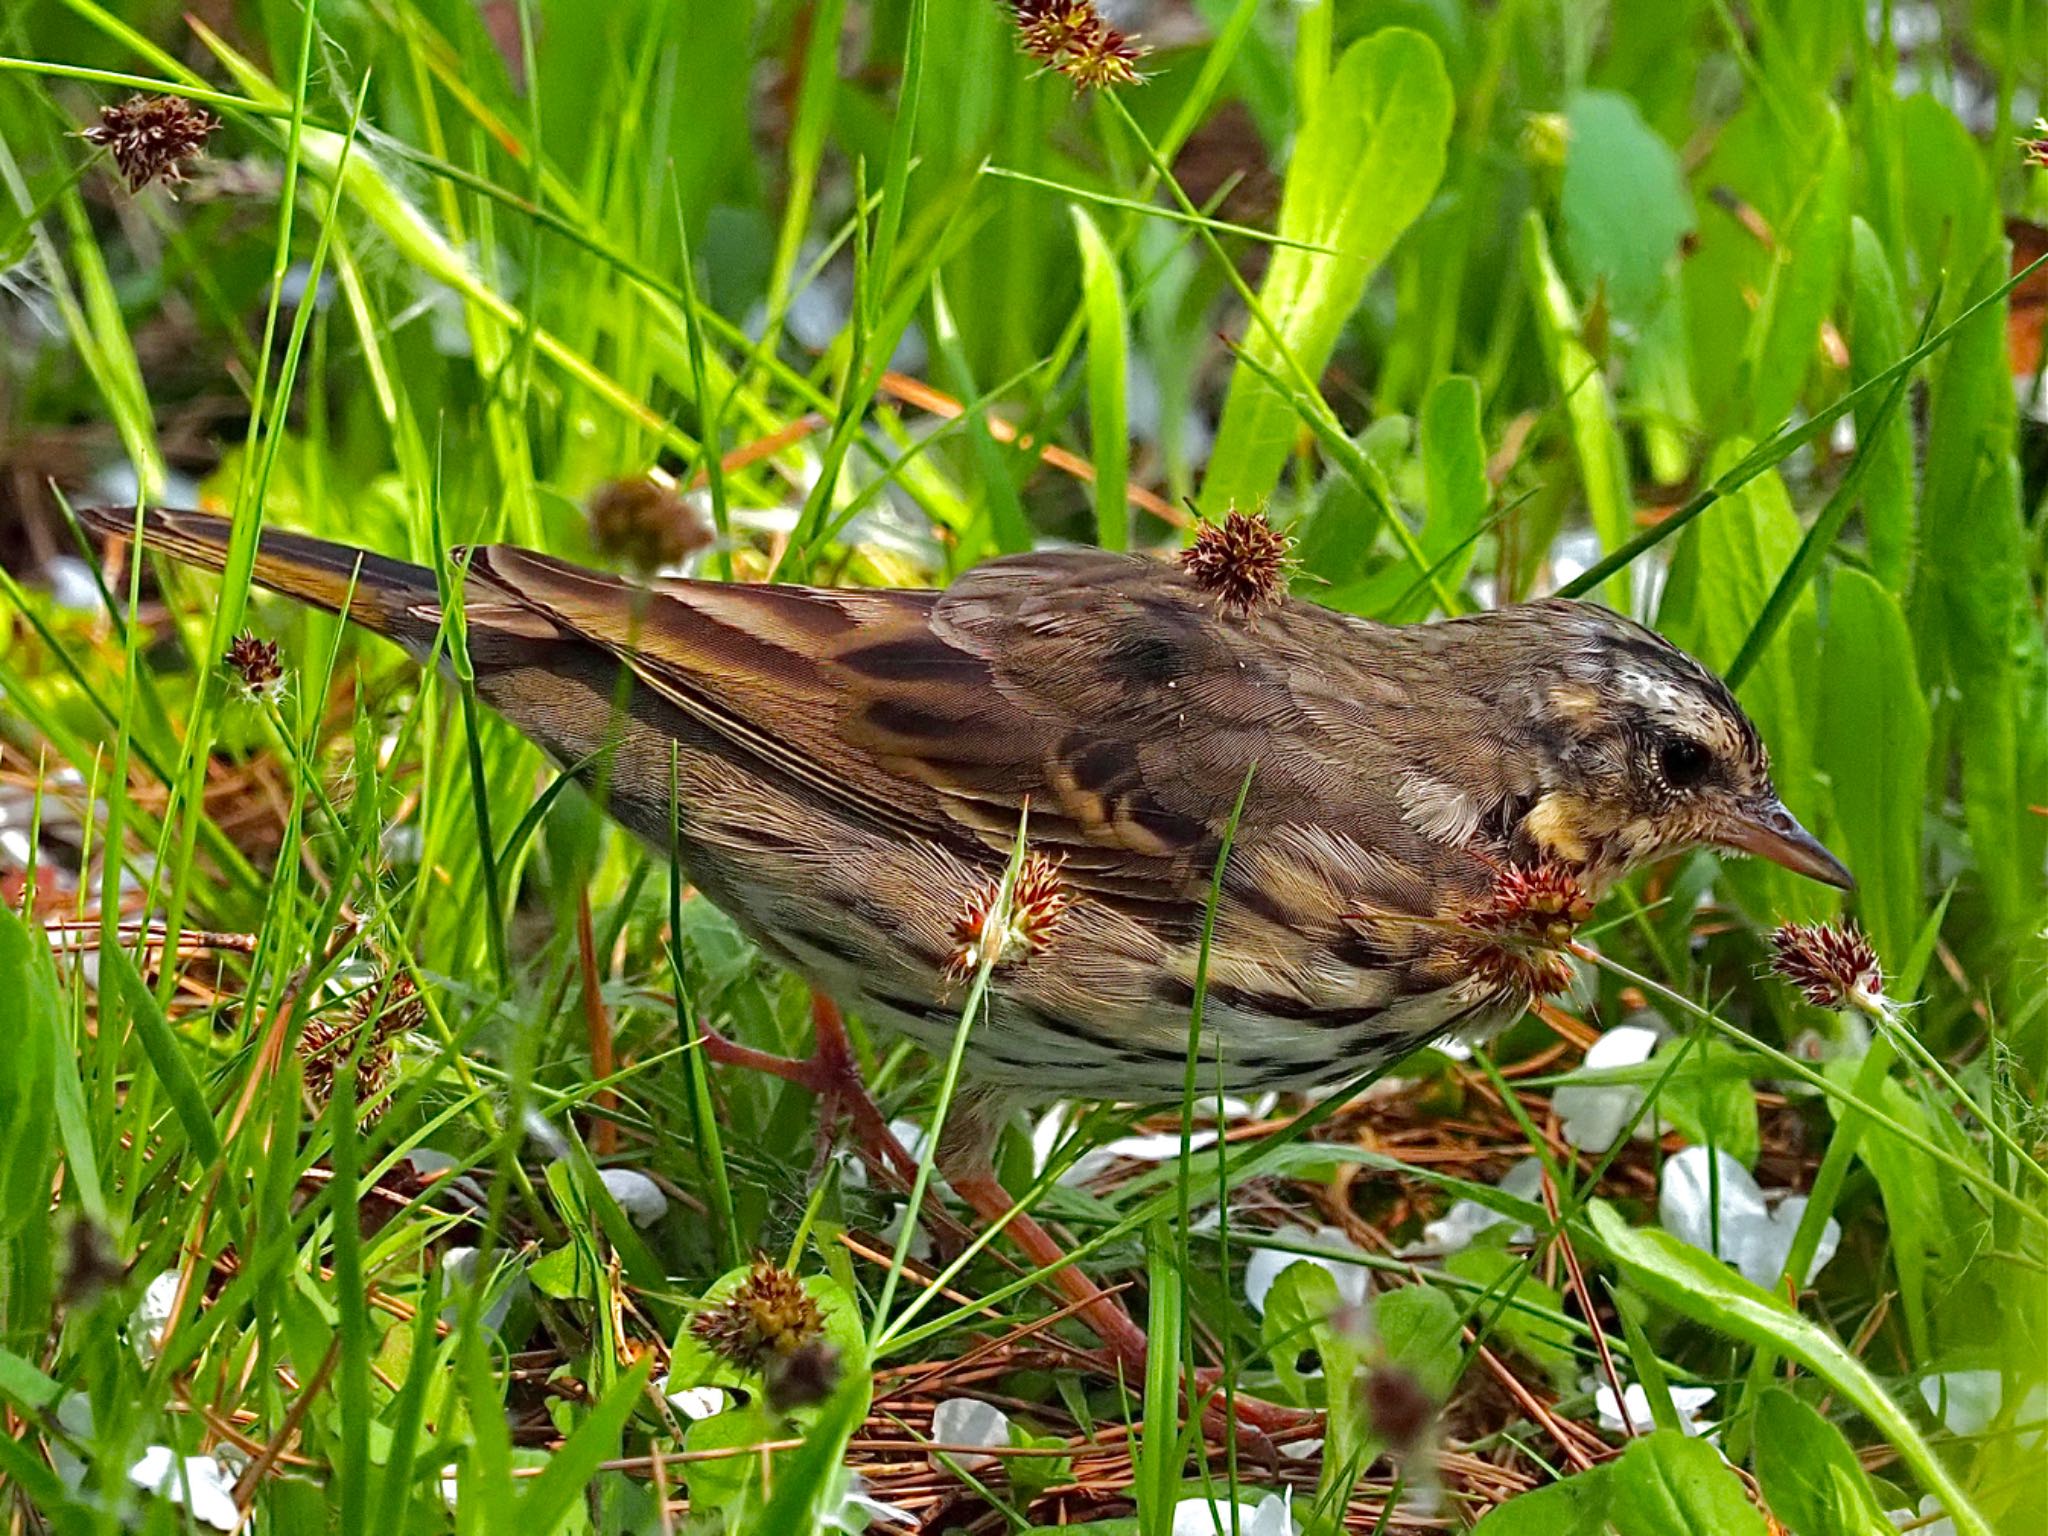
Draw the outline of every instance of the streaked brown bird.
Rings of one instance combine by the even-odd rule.
[[[1772,786],[1764,743],[1725,685],[1655,633],[1598,606],[1551,599],[1435,623],[1390,627],[1290,598],[1260,559],[1260,526],[1233,518],[1179,562],[1079,549],[1008,556],[971,570],[943,591],[828,589],[673,580],[642,587],[514,546],[455,551],[478,693],[564,766],[577,765],[624,825],[666,855],[674,812],[684,873],[819,997],[820,1057],[799,1065],[720,1043],[719,1056],[779,1071],[840,1103],[871,1141],[882,1125],[853,1077],[833,1003],[945,1052],[976,969],[992,965],[986,1015],[966,1041],[968,1074],[987,1093],[941,1150],[951,1184],[1059,1278],[1126,1365],[1142,1357],[1143,1336],[1001,1192],[987,1166],[996,1105],[1021,1095],[1178,1098],[1214,867],[1243,792],[1216,903],[1199,1058],[1233,1090],[1301,1086],[1349,1077],[1447,1033],[1503,1025],[1560,981],[1556,951],[1605,888],[1636,865],[1704,843],[1753,854],[1846,888],[1848,871],[1790,815]],[[445,622],[432,570],[296,534],[265,533],[254,569],[257,582],[365,625],[425,660]],[[206,567],[223,566],[229,524],[196,512],[148,511],[139,524],[145,544]],[[1003,912],[994,910],[1021,824],[1030,848]],[[131,535],[136,517],[119,509],[88,514],[103,533]]]

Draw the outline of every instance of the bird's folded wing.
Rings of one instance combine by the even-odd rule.
[[[786,775],[832,810],[957,846],[1006,849],[1027,801],[1032,845],[1064,857],[1070,880],[1108,895],[1173,903],[1198,901],[1248,773],[1253,783],[1237,842],[1250,854],[1262,840],[1305,825],[1354,823],[1400,858],[1414,837],[1390,792],[1314,703],[1320,650],[1342,639],[1323,631],[1343,621],[1307,605],[1285,604],[1254,625],[1227,619],[1172,565],[1080,550],[1009,557],[974,569],[945,592],[827,589],[674,581],[645,590],[517,549],[477,550],[472,573],[617,655],[649,686],[766,769]]]

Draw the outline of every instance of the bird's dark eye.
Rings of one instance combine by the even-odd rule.
[[[1664,740],[1658,747],[1658,765],[1662,777],[1671,786],[1682,789],[1696,786],[1705,778],[1712,765],[1711,755],[1704,745],[1688,737],[1674,736]]]

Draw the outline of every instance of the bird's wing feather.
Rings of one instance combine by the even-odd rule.
[[[1253,783],[1236,843],[1254,868],[1261,845],[1312,825],[1331,829],[1334,859],[1368,847],[1393,893],[1444,849],[1407,819],[1390,775],[1376,773],[1371,713],[1330,692],[1330,655],[1348,621],[1308,604],[1279,603],[1252,622],[1229,619],[1173,565],[1085,550],[1012,556],[977,567],[944,592],[828,589],[675,581],[645,590],[522,550],[498,547],[475,552],[472,573],[620,657],[642,681],[734,746],[799,781],[831,808],[959,846],[1004,849],[1028,800],[1032,844],[1062,857],[1077,886],[1144,902],[1198,903],[1247,772]]]

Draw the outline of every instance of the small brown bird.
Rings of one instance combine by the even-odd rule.
[[[1233,1089],[1303,1086],[1348,1077],[1447,1033],[1505,1024],[1559,980],[1556,949],[1609,885],[1636,865],[1704,843],[1755,854],[1840,887],[1851,878],[1777,798],[1758,733],[1722,682],[1650,630],[1596,606],[1551,599],[1430,624],[1390,627],[1322,609],[1244,571],[1261,541],[1251,519],[1210,531],[1182,563],[1078,549],[1008,556],[971,570],[943,591],[823,589],[674,580],[643,587],[506,545],[455,552],[478,693],[550,754],[607,793],[612,814],[660,853],[671,847],[671,786],[687,877],[820,995],[944,1052],[977,968],[992,965],[987,1011],[966,1042],[969,1076],[996,1092],[1136,1099],[1180,1096],[1213,869],[1243,792],[1216,903],[1199,1057]],[[427,658],[445,619],[432,570],[297,535],[265,533],[254,574],[265,586],[347,616]],[[200,565],[222,566],[229,525],[196,512],[148,511],[144,542]],[[970,1201],[1002,1199],[987,1172],[983,1137],[949,1136],[949,1178]],[[821,1062],[808,1081],[851,1102],[866,1133],[878,1123],[848,1083],[825,1009]],[[993,909],[1021,825],[1029,848],[1005,915]],[[102,532],[131,534],[132,513],[89,513]]]

